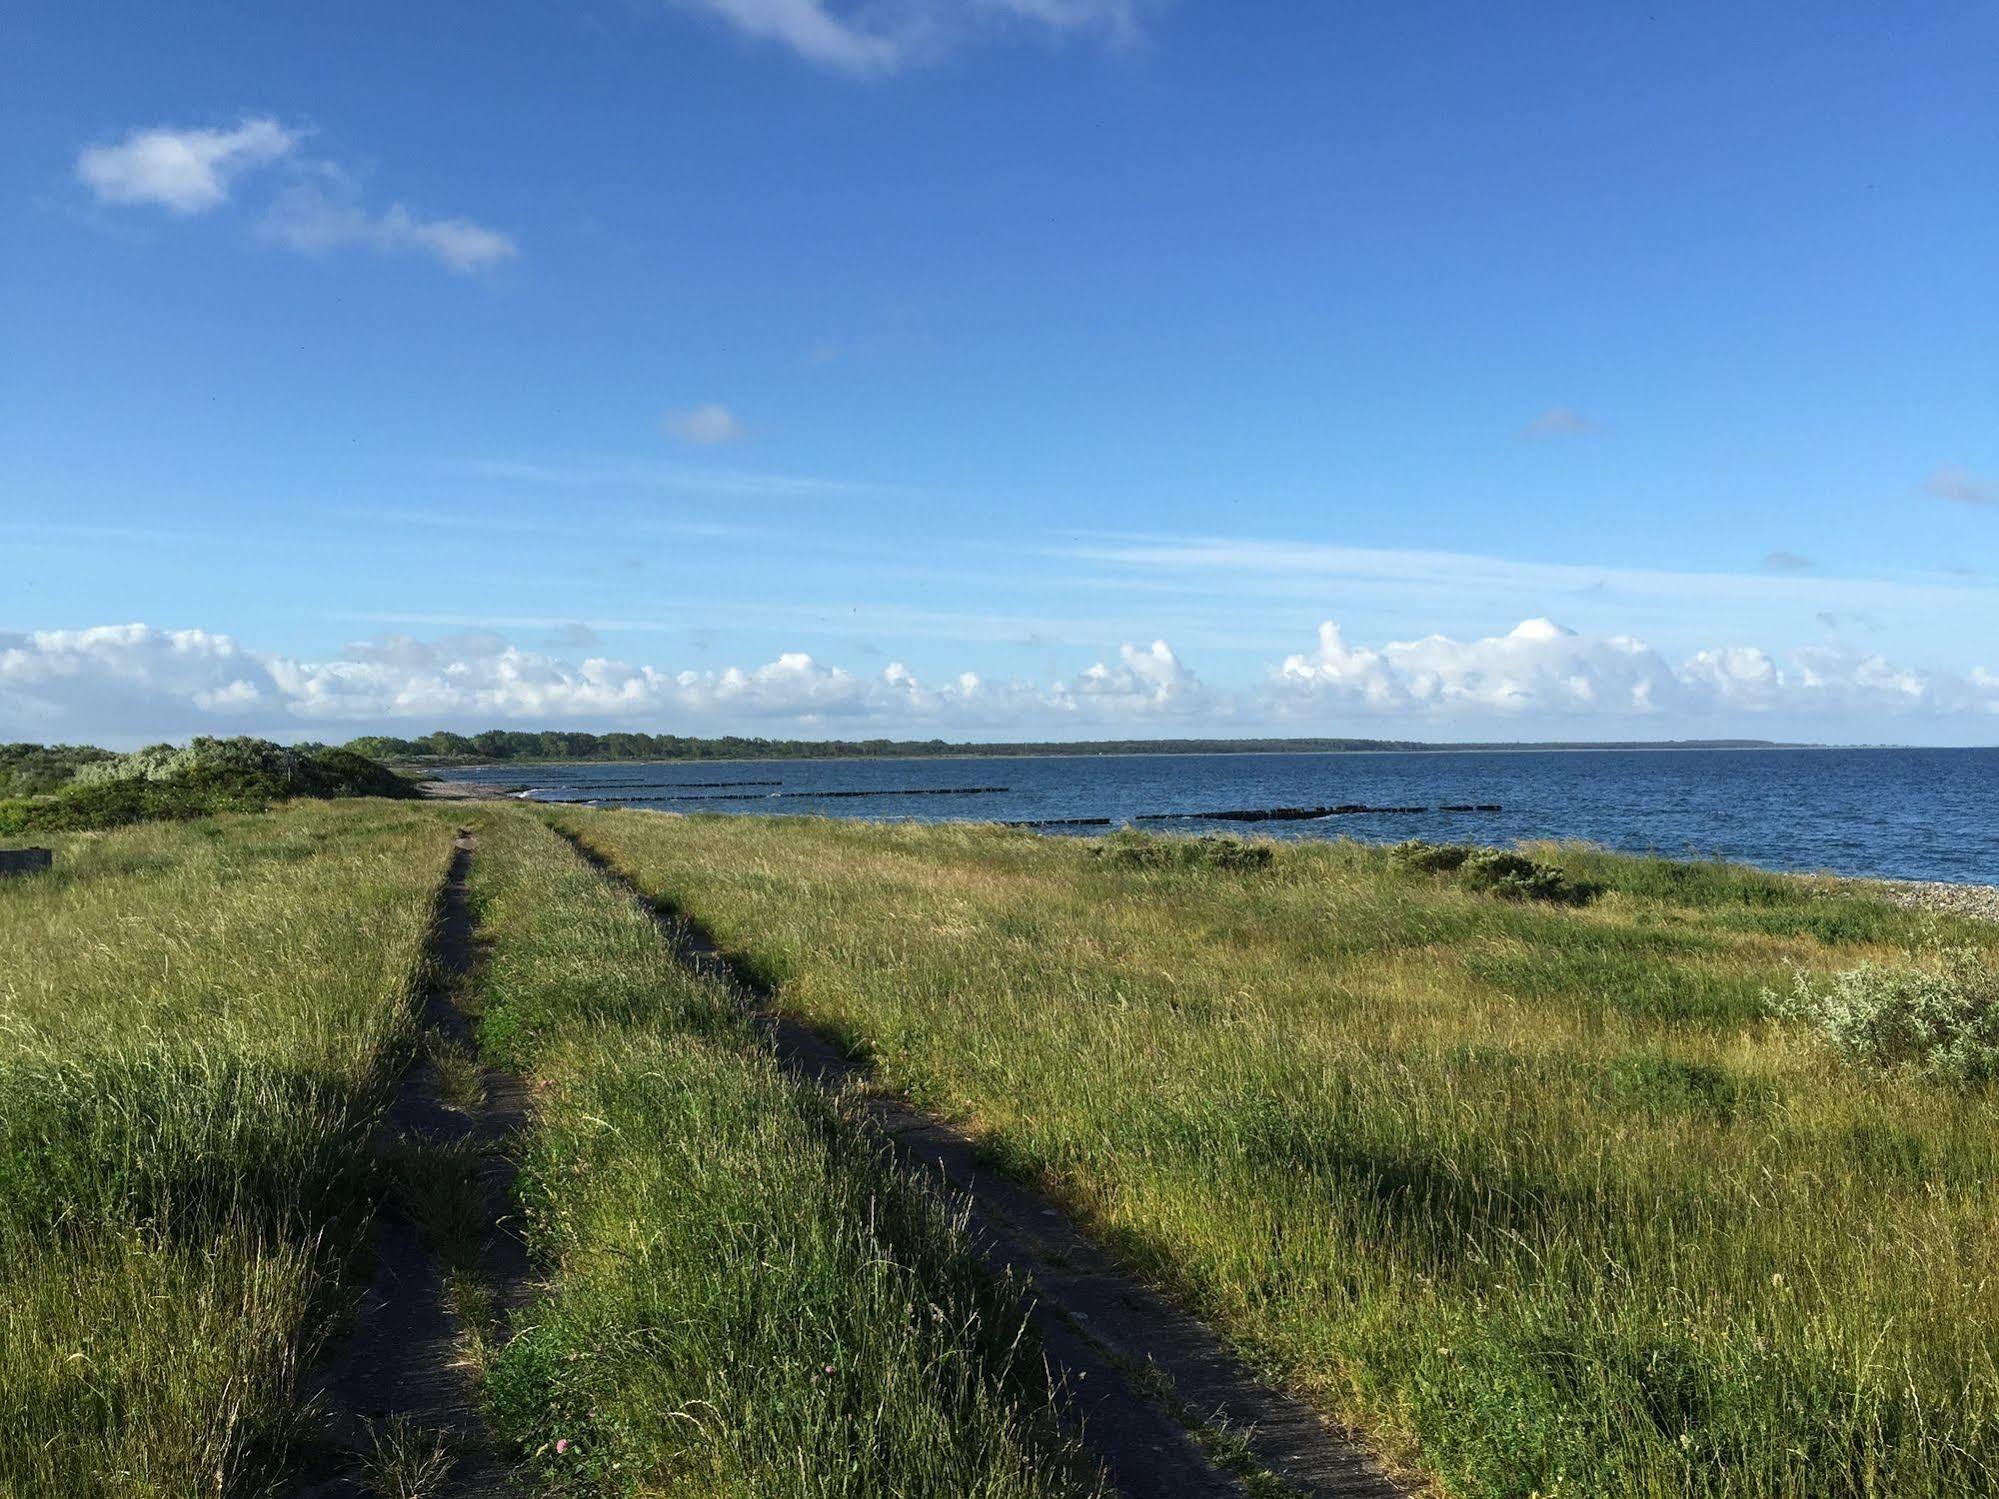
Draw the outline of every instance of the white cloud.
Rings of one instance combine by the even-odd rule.
[[[1058,684],[1054,697],[1066,711],[1106,711],[1121,715],[1189,713],[1215,705],[1197,677],[1181,663],[1164,640],[1155,640],[1149,649],[1140,649],[1128,643],[1121,647],[1118,666],[1097,663],[1068,684]]]
[[[1585,636],[1543,619],[1530,619],[1505,635],[1465,641],[1441,635],[1374,648],[1350,645],[1335,622],[1322,623],[1316,650],[1286,657],[1266,689],[1273,708],[1291,716],[1332,707],[1458,722],[1529,717],[1549,723],[1592,717],[1697,726],[1721,721],[1739,725],[1761,716],[1783,715],[1788,722],[1846,723],[1849,736],[1878,737],[1866,731],[1880,719],[1999,711],[1999,680],[1980,670],[1963,677],[1896,666],[1881,657],[1828,646],[1809,646],[1781,659],[1756,646],[1726,646],[1698,651],[1675,668],[1650,647],[1628,636]]]
[[[381,213],[364,208],[351,178],[333,163],[300,161],[295,150],[304,133],[259,116],[227,131],[159,128],[135,132],[116,144],[85,147],[76,158],[77,177],[104,203],[157,204],[183,216],[204,212],[228,202],[236,178],[261,167],[286,162],[291,184],[274,199],[259,228],[265,237],[299,251],[322,252],[345,246],[362,246],[386,253],[424,253],[458,273],[481,270],[518,255],[518,245],[504,233],[464,218],[424,218],[397,202]]]
[[[486,269],[518,255],[518,246],[509,235],[465,219],[422,219],[397,202],[381,213],[373,213],[360,204],[339,174],[321,173],[321,179],[297,182],[277,198],[259,229],[266,237],[300,252],[323,253],[353,245],[385,253],[425,253],[456,273],[468,273]]]
[[[520,648],[484,631],[432,642],[396,634],[352,646],[336,659],[316,663],[243,647],[224,634],[133,625],[0,636],[0,733],[42,737],[155,737],[221,726],[339,735],[361,724],[672,722],[714,727],[776,720],[803,727],[839,720],[1001,726],[1037,716],[1102,721],[1195,710],[1206,702],[1204,691],[1163,641],[1143,650],[1126,645],[1116,666],[1095,665],[1072,679],[1041,687],[1020,681],[990,682],[969,671],[933,688],[899,662],[872,676],[821,663],[805,652],[788,652],[761,666],[674,671],[597,656],[578,663]]]
[[[1698,651],[1676,666],[1630,636],[1589,636],[1534,618],[1499,636],[1468,640],[1439,635],[1374,647],[1350,642],[1334,622],[1321,625],[1315,648],[1284,658],[1251,693],[1207,685],[1162,641],[1123,645],[1116,658],[1056,680],[991,679],[969,670],[929,683],[901,662],[863,673],[788,651],[761,665],[673,670],[596,655],[576,663],[481,630],[430,641],[390,634],[317,661],[242,646],[225,634],[132,625],[0,635],[0,738],[148,740],[199,732],[256,732],[342,739],[365,728],[634,725],[694,732],[871,732],[906,736],[1078,734],[1097,727],[1166,733],[1281,724],[1294,733],[1426,733],[1439,738],[1499,736],[1656,738],[1748,734],[1877,740],[1999,714],[1999,674],[1927,672],[1830,645],[1780,655],[1742,644]]]
[[[915,41],[915,33],[900,23],[889,29],[875,29],[869,22],[841,20],[829,12],[821,0],[680,0],[681,5],[717,15],[751,38],[782,43],[810,61],[849,72],[885,71],[899,64]]]
[[[683,442],[696,445],[718,445],[740,440],[746,435],[746,428],[729,406],[717,403],[704,403],[690,408],[668,412],[662,420],[662,426],[668,434]]]
[[[901,0],[892,4],[866,3],[840,5],[831,0],[674,0],[682,7],[715,16],[751,39],[782,44],[812,63],[852,74],[884,73],[939,53],[979,28],[1022,22],[1056,33],[1094,32],[1114,41],[1128,41],[1137,34],[1137,0]]]
[[[300,137],[271,118],[248,118],[232,130],[158,128],[133,132],[118,144],[88,146],[77,155],[76,175],[104,203],[155,204],[185,216],[216,208],[228,199],[234,179],[247,171],[282,160],[292,153]]]
[[[1626,636],[1592,640],[1540,618],[1523,622],[1505,636],[1467,642],[1440,635],[1373,648],[1349,645],[1336,622],[1322,623],[1316,651],[1288,656],[1277,669],[1274,682],[1278,701],[1344,700],[1380,712],[1422,712],[1460,716],[1480,712],[1650,711],[1671,671],[1650,650]]]
[[[1936,470],[1926,482],[1924,488],[1929,495],[1959,503],[1983,506],[1999,506],[1999,481],[1986,480],[1966,469],[1955,465],[1944,465]]]

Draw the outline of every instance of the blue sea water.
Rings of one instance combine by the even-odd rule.
[[[1579,838],[1624,851],[1732,859],[1773,869],[1999,884],[1999,749],[1737,749],[1711,750],[1059,756],[1055,757],[489,766],[447,771],[450,778],[532,788],[532,799],[691,812],[803,814],[880,819],[1034,821],[1107,818],[1113,824],[1150,815],[1266,807],[1499,805],[1499,812],[1370,813],[1243,825],[1185,817],[1139,824],[1161,830],[1226,830],[1285,838],[1444,839],[1505,844],[1536,838]],[[1000,788],[973,795],[950,789]]]

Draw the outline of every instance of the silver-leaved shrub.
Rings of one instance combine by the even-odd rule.
[[[1915,964],[1890,966],[1869,962],[1833,974],[1823,989],[1800,971],[1789,994],[1766,991],[1765,998],[1774,1014],[1811,1024],[1847,1062],[1874,1072],[1906,1071],[1945,1085],[1966,1086],[1999,1078],[1999,963],[1978,947],[1933,945],[1921,951]]]

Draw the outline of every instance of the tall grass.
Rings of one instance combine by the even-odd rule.
[[[1394,863],[1385,851],[1347,844],[1281,846],[1267,869],[1093,858],[1088,844],[988,829],[563,811],[558,819],[705,924],[777,986],[782,1004],[872,1055],[888,1082],[981,1131],[1000,1160],[1067,1197],[1130,1260],[1177,1290],[1273,1372],[1464,1495],[1972,1496],[1999,1492],[1999,1104],[1990,1090],[1953,1091],[1849,1070],[1802,1029],[1765,1018],[1762,992],[1810,972],[1899,959],[1924,933],[1920,919],[1826,883],[1551,847],[1533,853],[1597,895],[1585,908],[1500,899]]]
[[[25,1496],[227,1495],[259,1487],[299,1428],[299,1374],[324,1327],[330,1286],[363,1212],[364,1139],[407,1038],[435,892],[449,858],[450,826],[433,814],[379,803],[355,803],[59,838],[54,874],[0,883],[0,1348],[0,1493]]]
[[[949,1213],[891,1168],[842,1107],[785,1078],[724,991],[676,964],[652,921],[529,814],[493,812],[483,821],[473,891],[484,939],[482,1044],[527,1075],[535,1102],[523,1173],[533,1248],[552,1278],[487,1379],[501,1423],[548,1492],[1017,1499],[1093,1492],[1053,1427],[1045,1370],[1023,1341],[1021,1309],[982,1280]]]

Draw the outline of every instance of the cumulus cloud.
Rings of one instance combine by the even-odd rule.
[[[731,408],[720,403],[704,403],[693,407],[669,412],[662,418],[662,427],[669,435],[685,443],[706,446],[718,445],[740,440],[746,435],[746,428]]]
[[[463,218],[420,218],[398,202],[379,214],[364,207],[338,173],[320,173],[316,179],[299,181],[277,197],[259,229],[265,237],[300,252],[321,254],[354,245],[381,253],[415,253],[429,256],[456,273],[481,271],[518,255],[517,243],[504,233]]]
[[[1099,663],[1084,671],[1072,683],[1058,684],[1054,700],[1066,711],[1105,711],[1120,714],[1170,714],[1197,711],[1210,705],[1210,695],[1194,674],[1182,664],[1164,640],[1155,640],[1147,650],[1128,643],[1121,647],[1119,662],[1115,666]]]
[[[1592,717],[1698,724],[1781,714],[1794,721],[1843,719],[1859,726],[1881,718],[1999,711],[1999,682],[1980,669],[1967,677],[1919,671],[1835,646],[1808,646],[1781,659],[1757,646],[1733,645],[1701,650],[1676,666],[1632,636],[1585,636],[1543,619],[1529,619],[1502,636],[1465,640],[1439,635],[1372,648],[1349,644],[1336,622],[1322,623],[1316,650],[1286,657],[1268,684],[1269,701],[1287,716],[1332,707],[1449,720],[1532,717],[1553,721]]]
[[[201,213],[227,201],[234,179],[256,168],[282,160],[293,152],[300,136],[271,118],[248,118],[231,130],[158,128],[135,131],[116,144],[88,146],[78,153],[76,175],[104,203],[158,205],[183,216]]]
[[[1137,35],[1137,0],[902,0],[896,4],[838,4],[833,0],[673,0],[679,7],[716,17],[751,39],[783,45],[812,63],[853,74],[883,73],[940,53],[969,34],[1009,23],[1024,23],[1055,33],[1093,32],[1118,42]]]
[[[430,642],[392,634],[348,647],[337,659],[315,662],[243,647],[226,634],[131,625],[0,635],[0,732],[43,737],[163,735],[215,729],[332,733],[362,724],[491,722],[580,723],[607,721],[708,726],[777,719],[804,726],[842,720],[994,726],[1037,717],[1105,721],[1198,711],[1214,701],[1164,642],[1124,647],[1118,660],[1045,685],[986,679],[970,671],[931,685],[899,661],[877,674],[857,673],[793,651],[760,666],[674,671],[597,656],[575,663],[480,632]]]
[[[1314,648],[1285,657],[1252,692],[1236,692],[1206,684],[1165,641],[1124,645],[1114,658],[1050,680],[996,679],[968,670],[931,681],[897,660],[878,671],[856,671],[792,651],[760,665],[670,669],[595,654],[578,662],[480,631],[431,640],[388,634],[318,661],[247,647],[220,633],[129,625],[0,635],[0,739],[164,738],[198,732],[253,732],[342,738],[368,727],[619,724],[710,733],[746,728],[927,734],[1084,732],[1096,726],[1168,733],[1227,722],[1289,724],[1296,733],[1422,727],[1444,738],[1502,730],[1585,737],[1670,737],[1813,725],[1847,738],[1886,738],[1883,725],[1937,723],[1999,713],[1999,674],[1980,668],[1963,675],[1925,671],[1831,644],[1778,654],[1753,645],[1716,645],[1675,664],[1631,636],[1590,636],[1533,618],[1502,635],[1468,640],[1441,635],[1375,646],[1351,642],[1334,621],[1321,625]]]
[[[1563,712],[1604,708],[1649,711],[1671,673],[1653,652],[1629,637],[1585,638],[1546,619],[1530,619],[1504,636],[1466,642],[1439,635],[1372,648],[1349,644],[1335,621],[1321,623],[1316,651],[1287,656],[1274,676],[1279,701],[1341,700],[1384,712],[1542,711]]]
[[[1769,571],[1783,573],[1801,573],[1811,570],[1814,564],[1811,558],[1789,550],[1780,549],[1767,552],[1762,560],[1763,567]]]
[[[1932,496],[1964,504],[1983,506],[1999,506],[1999,481],[1987,480],[1960,466],[1945,465],[1938,468],[1924,484],[1925,492]]]
[[[1565,406],[1554,406],[1542,412],[1521,429],[1522,435],[1532,437],[1553,437],[1586,435],[1600,430],[1598,424],[1572,408]]]

